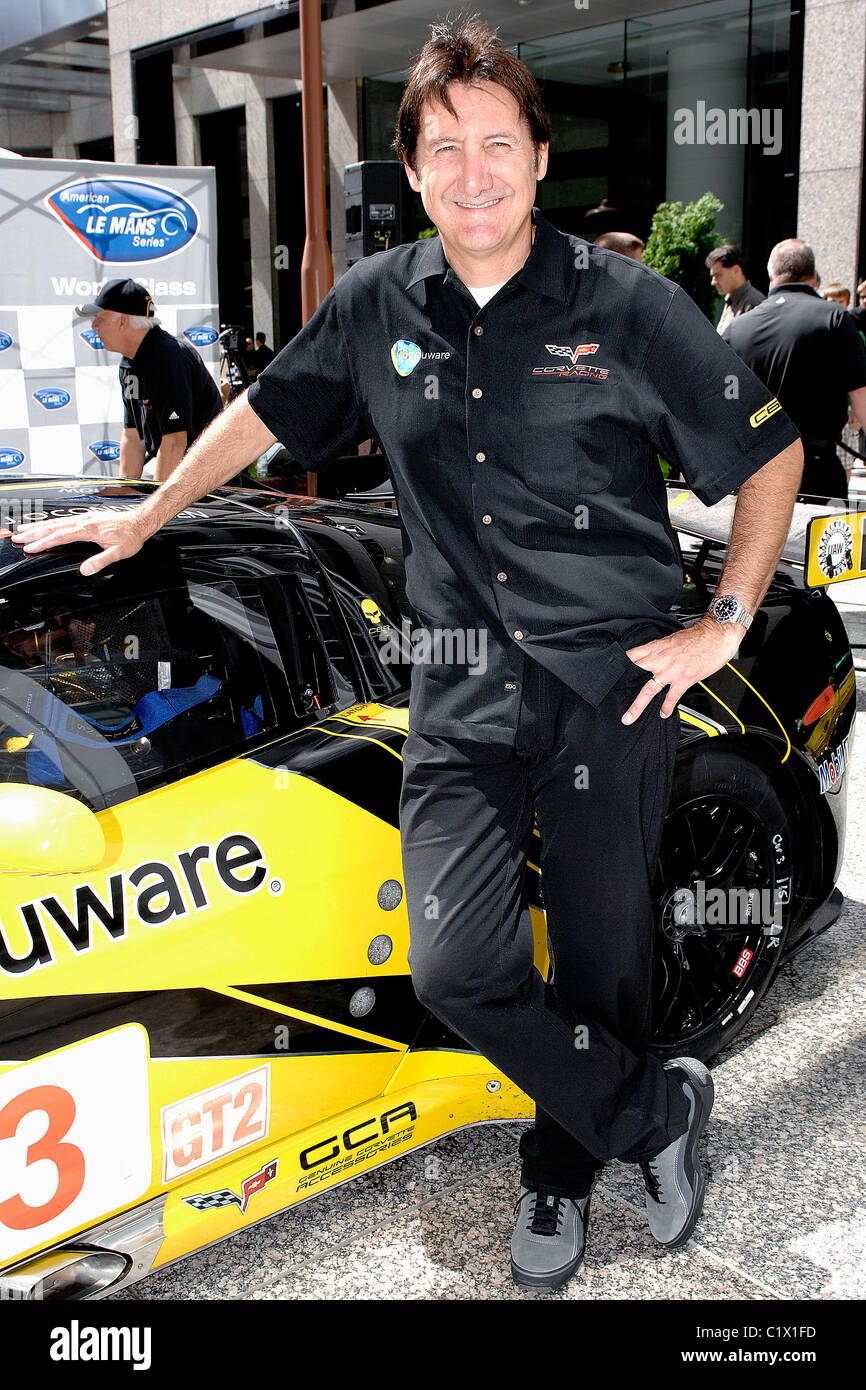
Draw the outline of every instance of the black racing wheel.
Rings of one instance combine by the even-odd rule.
[[[655,955],[653,981],[653,1050],[663,1058],[689,1054],[706,1062],[729,1043],[751,1017],[776,973],[791,920],[792,832],[784,804],[761,767],[725,739],[685,751],[678,760],[669,810],[664,827],[657,882]]]

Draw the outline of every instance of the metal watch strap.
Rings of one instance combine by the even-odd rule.
[[[735,623],[747,630],[751,625],[753,618],[743,604],[731,594],[716,595],[708,609],[708,614],[716,621],[722,623]],[[721,613],[716,610],[722,609]]]

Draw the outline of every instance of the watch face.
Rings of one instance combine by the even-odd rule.
[[[739,606],[738,602],[734,597],[726,596],[715,600],[712,606],[714,616],[717,620],[726,621],[734,619],[737,613]]]

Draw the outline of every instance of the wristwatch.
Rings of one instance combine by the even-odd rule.
[[[753,621],[753,617],[739,601],[731,595],[715,596],[707,611],[708,615],[718,622],[723,623],[735,623],[741,625],[744,629],[748,629]]]

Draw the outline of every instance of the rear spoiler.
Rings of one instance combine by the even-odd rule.
[[[842,511],[830,511],[826,505],[796,502],[780,560],[804,571],[804,581],[807,587],[823,587],[833,583],[866,576],[866,512]],[[736,501],[732,494],[709,508],[683,485],[669,482],[667,486],[669,516],[675,529],[708,541],[728,545]]]

